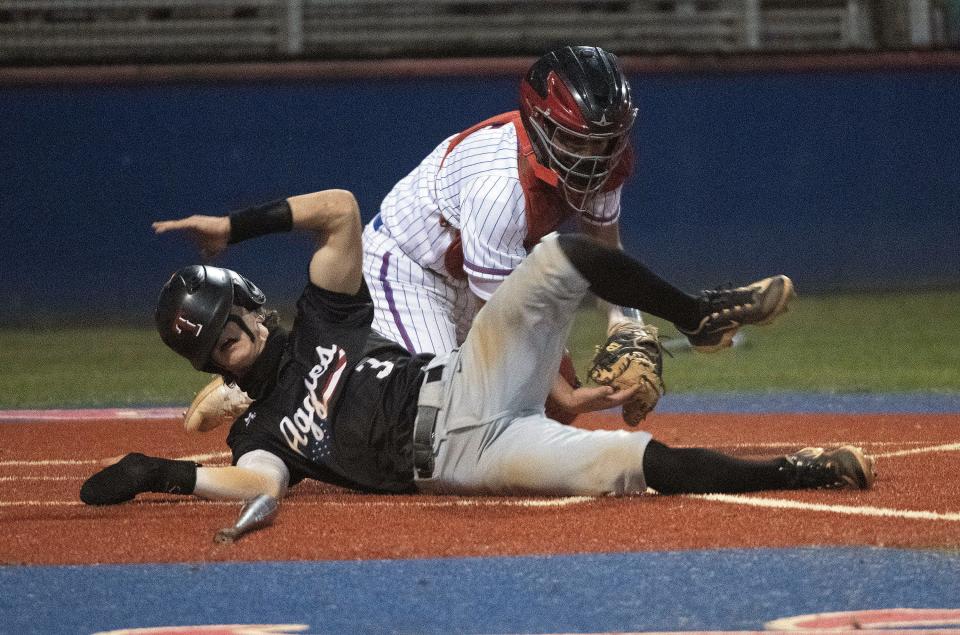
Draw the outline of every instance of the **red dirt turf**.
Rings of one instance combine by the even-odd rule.
[[[248,560],[309,560],[473,556],[814,545],[858,545],[955,549],[960,545],[960,415],[847,415],[655,414],[645,427],[666,444],[711,447],[743,456],[770,456],[812,445],[858,444],[877,457],[878,479],[873,489],[865,492],[835,491],[774,492],[736,497],[729,503],[690,497],[647,496],[629,499],[537,499],[362,495],[308,482],[292,488],[273,527],[249,535],[232,545],[213,544],[213,533],[236,519],[240,505],[169,495],[146,495],[129,504],[98,508],[84,506],[78,499],[79,485],[106,459],[134,451],[171,457],[213,454],[206,464],[226,464],[225,429],[198,436],[182,432],[177,421],[131,422],[2,424],[4,442],[0,452],[0,536],[0,562],[7,564],[63,564]],[[827,506],[819,510],[753,507],[745,504],[760,498]],[[600,417],[583,427],[616,427],[614,417]],[[933,518],[909,517],[917,512],[933,513]]]

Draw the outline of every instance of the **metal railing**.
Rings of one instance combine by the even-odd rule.
[[[880,47],[938,46],[949,42],[949,18],[944,4],[933,0],[594,0],[323,0],[0,0],[0,63],[113,62],[287,59],[352,59],[394,57],[536,54],[558,43],[590,42],[621,53],[861,50]],[[899,28],[890,28],[890,21],[901,23]]]

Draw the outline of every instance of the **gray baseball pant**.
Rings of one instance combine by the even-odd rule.
[[[642,494],[646,488],[642,467],[644,451],[652,435],[642,431],[589,431],[557,423],[544,415],[544,404],[560,365],[561,356],[580,303],[588,292],[588,283],[568,261],[554,234],[546,237],[505,281],[478,314],[461,349],[436,357],[430,367],[443,365],[442,378],[422,388],[419,405],[438,408],[433,439],[434,466],[429,478],[417,477],[416,484],[420,491],[439,494],[614,495]]]

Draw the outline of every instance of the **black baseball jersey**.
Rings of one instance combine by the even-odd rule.
[[[234,422],[227,439],[235,463],[241,455],[260,448],[281,457],[291,473],[291,483],[310,478],[365,491],[404,492],[413,490],[412,431],[423,368],[432,355],[411,356],[403,347],[378,335],[371,327],[373,307],[365,282],[356,295],[337,294],[309,284],[297,303],[297,315],[290,333],[274,332],[254,367],[238,384],[257,399],[248,411]]]

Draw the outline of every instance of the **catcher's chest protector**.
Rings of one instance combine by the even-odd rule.
[[[513,125],[516,131],[518,142],[518,169],[520,182],[524,195],[527,231],[523,245],[528,252],[546,235],[556,230],[567,220],[575,214],[565,203],[560,196],[558,188],[558,177],[554,172],[538,162],[529,138],[523,125],[519,111],[511,111],[490,118],[475,125],[453,138],[448,146],[441,164],[456,146],[474,132],[487,127]],[[467,278],[463,268],[464,258],[459,230],[455,230],[455,236],[444,257],[445,268],[452,277],[462,280]],[[628,150],[603,189],[609,191],[621,185],[629,174],[632,167],[632,155]],[[441,216],[441,224],[448,228],[445,219]]]

